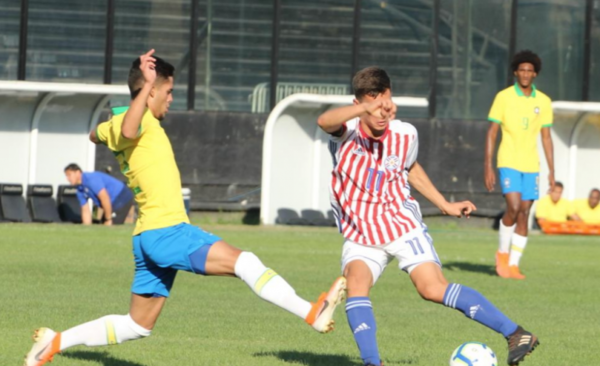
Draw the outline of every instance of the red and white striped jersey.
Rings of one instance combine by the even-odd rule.
[[[333,158],[333,167],[330,191],[331,201],[338,228],[345,238],[354,242],[365,245],[381,245],[394,241],[406,233],[421,226],[422,219],[418,202],[410,196],[410,187],[408,183],[408,170],[417,159],[418,149],[418,136],[415,127],[410,124],[395,120],[391,121],[384,135],[378,139],[371,138],[361,128],[358,117],[345,123],[344,133],[340,137],[330,136],[329,148]]]

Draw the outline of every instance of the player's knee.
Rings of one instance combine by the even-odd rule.
[[[368,278],[358,276],[354,275],[350,275],[346,278],[347,286],[347,290],[349,294],[353,294],[350,296],[368,296],[372,281]]]
[[[441,284],[426,284],[417,286],[417,290],[420,296],[425,300],[434,302],[438,303],[442,303],[444,295],[445,289]]]
[[[373,273],[366,263],[359,260],[349,262],[344,271],[344,276],[346,279],[347,285],[347,289],[349,296],[368,296],[371,287],[373,283]]]
[[[519,213],[520,209],[518,202],[516,203],[508,203],[507,206],[507,214],[514,219],[516,219]]]
[[[261,261],[253,252],[242,251],[236,261],[234,268],[235,275],[241,279],[245,281],[256,269],[260,269],[264,268],[264,264]]]
[[[521,208],[519,211],[518,216],[519,214],[519,218],[529,218],[530,208]]]

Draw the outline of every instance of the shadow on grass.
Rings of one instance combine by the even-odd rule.
[[[362,364],[352,360],[349,356],[337,354],[322,354],[309,352],[289,351],[277,351],[275,352],[263,352],[254,354],[255,357],[274,357],[286,362],[303,365],[312,366],[327,366],[331,365],[348,366],[362,366]]]
[[[114,357],[109,354],[104,352],[92,351],[71,351],[61,354],[62,357],[69,358],[77,360],[100,362],[102,366],[145,366],[145,365],[135,362],[128,361],[119,359]]]
[[[276,352],[263,352],[254,354],[255,357],[274,357],[286,362],[302,365],[311,366],[329,366],[333,365],[338,366],[363,366],[362,362],[358,362],[349,356],[338,354],[322,354],[309,352],[289,351],[278,351]],[[406,359],[408,360],[385,361],[387,365],[415,365],[417,364],[416,360]]]
[[[485,274],[493,276],[497,276],[494,266],[489,265],[472,263],[468,262],[448,262],[443,264],[443,269],[451,271],[463,271],[476,272]]]

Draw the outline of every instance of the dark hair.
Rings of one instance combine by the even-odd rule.
[[[593,192],[597,192],[600,193],[600,189],[596,188],[593,188],[590,192],[591,195]]]
[[[134,60],[130,69],[128,80],[128,85],[131,95],[131,99],[135,99],[135,98],[139,93],[141,89],[141,85],[144,79],[140,66],[141,62],[139,57]],[[151,56],[156,59],[155,66],[155,70],[158,78],[167,79],[173,76],[175,70],[174,66],[160,58],[156,56]]]
[[[67,171],[82,171],[80,167],[77,164],[73,163],[72,163],[68,165],[64,168],[65,173]]]
[[[559,187],[564,189],[564,187],[563,183],[562,183],[558,181],[556,181],[555,184],[556,187]]]
[[[530,50],[522,50],[513,56],[511,66],[513,72],[517,71],[519,67],[522,63],[529,63],[533,65],[536,73],[539,74],[542,68],[542,62],[539,56]]]
[[[363,97],[367,95],[374,97],[388,90],[391,90],[391,82],[387,73],[382,69],[375,66],[371,66],[358,71],[353,78],[352,85],[355,97],[360,100]]]

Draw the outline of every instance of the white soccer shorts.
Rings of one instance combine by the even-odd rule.
[[[372,246],[362,245],[349,240],[345,240],[342,251],[342,274],[347,264],[355,260],[361,260],[367,264],[371,271],[373,276],[373,286],[381,275],[386,267],[394,258],[398,259],[400,269],[410,274],[412,270],[422,263],[429,262],[437,263],[441,268],[441,263],[433,245],[433,241],[426,228],[418,228],[404,235],[395,241],[379,246]]]

